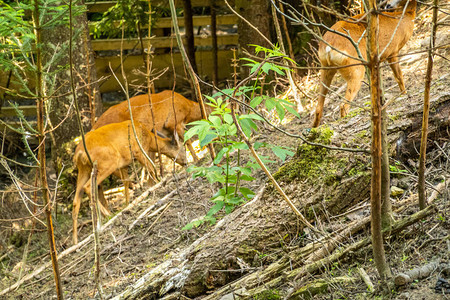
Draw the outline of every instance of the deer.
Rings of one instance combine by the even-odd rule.
[[[317,128],[320,124],[323,113],[324,102],[334,75],[339,72],[345,80],[347,84],[345,98],[345,103],[341,104],[340,109],[341,117],[345,117],[349,111],[350,103],[356,96],[361,87],[362,81],[364,77],[365,67],[357,60],[358,54],[355,47],[349,39],[334,32],[339,32],[351,38],[357,44],[359,51],[365,61],[367,57],[367,21],[363,14],[352,16],[353,21],[339,21],[330,28],[334,31],[329,31],[324,34],[323,39],[319,44],[318,55],[321,65],[324,69],[320,70],[320,79],[321,85],[319,89],[319,95],[312,126]],[[414,26],[414,21],[416,14],[416,0],[391,0],[385,7],[392,10],[378,15],[379,25],[379,30],[377,40],[380,53],[380,61],[388,61],[389,65],[393,72],[396,81],[400,89],[401,93],[406,93],[406,90],[402,73],[399,65],[398,56],[399,52],[412,35]]]
[[[88,132],[85,136],[86,147],[92,162],[97,162],[97,185],[100,185],[104,179],[113,174],[121,178],[124,183],[125,190],[126,206],[129,202],[129,184],[127,167],[132,163],[134,157],[142,164],[148,168],[150,168],[148,160],[144,156],[141,150],[131,127],[131,120],[122,122],[109,124]],[[77,244],[77,222],[81,201],[85,191],[91,199],[91,185],[90,181],[91,173],[93,167],[88,157],[82,142],[76,148],[73,160],[78,170],[78,175],[72,213],[73,225],[73,243]],[[164,138],[157,135],[156,136],[161,153],[175,160],[178,164],[185,165],[187,162],[185,151],[179,151],[180,147],[169,138]],[[155,135],[147,126],[135,120],[136,135],[143,148],[147,153],[156,151]],[[107,208],[106,201],[103,194],[99,192],[100,208],[103,215],[111,214]]]
[[[154,129],[163,134],[170,136],[183,138],[186,124],[202,119],[202,115],[198,103],[193,101],[189,100],[180,94],[170,90],[166,90],[159,93],[150,95],[146,94],[140,95],[130,98],[130,103],[133,119],[145,124],[149,129],[153,128],[153,124],[152,115],[149,104],[149,97],[152,103],[155,127]],[[111,107],[100,116],[92,128],[94,130],[108,124],[121,122],[126,120],[130,120],[130,115],[128,107],[128,101],[124,101]],[[194,162],[198,160],[191,143],[187,140],[186,144],[194,159]],[[207,105],[207,114],[212,111]]]

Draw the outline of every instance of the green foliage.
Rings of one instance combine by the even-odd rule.
[[[252,157],[245,163],[240,163],[240,152],[249,150],[248,145],[239,139],[235,122],[237,122],[247,138],[251,139],[254,133],[259,131],[258,122],[264,120],[261,116],[254,112],[232,115],[230,107],[231,95],[241,98],[253,109],[262,104],[268,111],[275,110],[281,120],[285,117],[286,111],[298,116],[293,104],[285,100],[263,95],[255,96],[255,92],[261,88],[256,83],[260,80],[255,80],[253,87],[243,86],[238,89],[225,89],[211,97],[205,96],[211,103],[213,110],[207,120],[201,120],[190,123],[191,127],[185,134],[185,141],[197,135],[201,148],[212,143],[221,146],[211,167],[192,166],[187,169],[193,173],[193,178],[202,177],[212,184],[218,184],[222,187],[210,198],[214,204],[205,216],[186,225],[183,229],[190,229],[206,222],[215,223],[217,214],[222,211],[227,214],[233,211],[235,207],[252,198],[255,193],[249,188],[241,186],[241,182],[250,181],[256,179],[251,175],[260,167]],[[256,150],[262,147],[269,148],[283,162],[287,157],[295,155],[293,150],[285,147],[258,142],[253,145]],[[250,59],[248,65],[253,71],[257,69],[261,72],[267,73],[271,71],[284,75],[285,68],[271,63],[261,64]],[[282,56],[278,49],[274,50],[256,46],[256,52],[264,51],[267,57],[273,58]],[[231,157],[232,153],[237,153],[237,166],[231,165]],[[262,156],[258,156],[265,164],[273,162]]]
[[[401,163],[399,162],[395,162],[395,165],[389,165],[390,172],[403,173],[407,173],[408,171],[404,169],[401,169]]]
[[[28,86],[29,80],[26,76],[27,71],[36,72],[34,54],[36,48],[55,50],[50,60],[44,65],[44,69],[48,69],[49,66],[54,64],[62,58],[68,45],[59,45],[58,50],[54,45],[46,44],[42,44],[36,45],[36,38],[32,22],[31,13],[35,8],[31,0],[25,1],[16,1],[8,4],[0,0],[0,63],[3,71],[12,71],[22,87],[22,91],[28,94],[28,96],[35,96]],[[39,20],[42,30],[51,30],[58,26],[69,25],[69,7],[66,5],[60,5],[61,1],[57,0],[42,0],[40,4],[39,13]],[[85,7],[81,5],[76,4],[80,1],[75,1],[72,10],[72,14],[76,16],[84,12]],[[56,74],[47,74],[46,82],[51,83],[51,77]],[[78,29],[75,35],[82,30]]]
[[[282,58],[289,61],[296,63],[292,59],[288,57],[281,51],[279,47],[275,47],[274,49],[267,48],[262,46],[249,44],[255,48],[255,54],[257,55],[262,51],[265,55],[265,60],[262,62],[257,62],[254,60],[247,58],[241,58],[241,60],[248,61],[249,63],[243,65],[250,67],[250,73],[255,72],[260,67],[260,73],[262,72],[269,75],[270,70],[280,75],[285,75],[285,71],[289,68],[281,65],[272,63],[271,61],[276,58]]]
[[[124,28],[124,34],[129,37],[134,36],[138,36],[138,30],[140,29],[147,34],[148,19],[149,20],[147,3],[139,0],[119,0],[115,5],[111,7],[103,14],[95,14],[92,16],[93,26],[90,27],[90,33],[96,38],[121,38],[122,34],[122,25]],[[155,5],[152,9],[152,27],[154,26],[158,18],[163,17],[170,16],[170,10],[167,8],[163,8]]]

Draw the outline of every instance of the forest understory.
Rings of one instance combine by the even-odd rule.
[[[439,28],[437,38],[438,54],[434,62],[426,175],[428,208],[420,212],[417,203],[417,174],[426,63],[426,53],[418,51],[428,46],[430,16],[426,14],[416,23],[416,32],[401,53],[410,53],[400,59],[408,94],[401,95],[389,68],[383,67],[385,95],[388,102],[388,132],[391,173],[391,196],[395,221],[392,231],[385,233],[386,258],[394,276],[422,266],[428,266],[428,271],[421,270],[417,278],[411,273],[405,285],[395,285],[393,277],[386,285],[380,285],[373,260],[370,236],[370,154],[366,152],[350,152],[310,146],[267,126],[255,141],[291,147],[296,155],[282,163],[267,149],[261,153],[274,161],[269,167],[274,176],[302,214],[315,226],[315,232],[304,227],[261,170],[248,187],[257,192],[254,198],[228,215],[223,214],[215,225],[206,224],[190,230],[180,230],[188,223],[206,214],[212,205],[209,200],[219,187],[201,178],[194,179],[185,170],[169,171],[161,183],[153,187],[135,185],[130,205],[122,210],[125,202],[120,189],[111,190],[107,197],[115,216],[104,221],[101,236],[101,282],[104,299],[364,299],[382,297],[397,299],[448,299],[450,295],[450,192],[450,94],[449,49],[450,35],[446,27]],[[0,299],[51,299],[56,296],[45,227],[38,221],[32,231],[31,219],[18,217],[26,215],[26,209],[10,184],[2,194],[0,260],[1,266]],[[71,204],[74,187],[67,184],[61,194],[65,195],[57,205],[54,224],[63,288],[66,299],[101,299],[94,283],[94,248],[88,201],[84,201],[79,219],[80,226],[78,247],[73,247],[71,239]],[[308,113],[279,126],[292,133],[302,133],[311,141],[342,148],[370,149],[371,135],[368,84],[364,84],[347,118],[339,118],[340,98],[333,93],[328,97],[322,126],[310,131],[311,118]],[[317,93],[318,76],[310,76],[306,93],[314,99]],[[333,89],[338,90],[345,82],[341,79],[333,83]],[[21,181],[26,182],[35,175],[22,173]],[[211,164],[206,154],[199,164]],[[18,216],[17,220],[10,221],[11,216]],[[24,254],[28,257],[24,266]],[[437,284],[443,289],[435,289]]]

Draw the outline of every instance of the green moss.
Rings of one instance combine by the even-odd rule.
[[[354,161],[350,163],[355,166],[348,170],[350,162],[348,154],[331,150],[318,146],[311,145],[304,143],[298,146],[295,158],[279,169],[274,175],[275,179],[281,181],[288,183],[294,180],[308,181],[324,183],[328,186],[333,187],[339,184],[343,176],[352,176],[359,175],[365,168],[364,162]],[[329,145],[334,134],[333,130],[326,126],[323,126],[318,128],[312,129],[308,137],[310,141],[318,144]],[[360,137],[365,136],[368,132],[361,132]]]
[[[395,115],[389,114],[388,116],[389,120],[394,121],[398,120],[400,117],[400,115],[399,114]]]
[[[292,162],[280,168],[274,175],[275,179],[289,182],[297,178],[301,180],[310,179],[316,180],[320,178],[330,185],[332,185],[335,179],[336,170],[343,166],[348,161],[337,161],[338,165],[331,166],[332,161],[337,162],[331,157],[329,149],[318,146],[311,145],[304,143],[298,147],[295,158]],[[308,137],[311,142],[328,145],[329,144],[334,133],[328,126],[321,127],[312,129]]]
[[[256,300],[274,300],[281,299],[280,292],[276,290],[267,290],[253,296],[253,299]]]

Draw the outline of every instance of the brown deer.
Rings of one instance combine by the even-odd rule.
[[[323,40],[319,44],[318,56],[323,68],[320,72],[320,79],[321,83],[314,121],[312,126],[315,127],[319,126],[322,116],[325,97],[328,92],[332,80],[337,71],[340,73],[347,83],[345,98],[345,103],[340,105],[341,118],[348,114],[349,104],[356,96],[361,86],[365,71],[365,67],[357,60],[358,54],[355,47],[349,39],[331,31],[329,31],[323,36]],[[406,92],[402,73],[398,63],[398,57],[399,51],[406,43],[412,35],[416,13],[416,0],[392,0],[388,3],[387,8],[394,8],[394,11],[384,12],[378,15],[379,21],[378,43],[381,62],[387,59],[402,93]],[[350,37],[355,43],[359,43],[358,47],[360,53],[365,60],[367,56],[367,48],[366,44],[367,38],[367,20],[362,14],[352,17],[353,21],[339,21],[330,28],[334,30]],[[405,7],[405,14],[402,13]],[[334,67],[342,67],[344,68],[332,68]],[[344,67],[348,65],[353,66]]]
[[[149,169],[149,163],[141,151],[131,127],[131,122],[130,120],[119,123],[109,124],[90,132],[86,134],[85,139],[87,148],[92,161],[97,161],[98,170],[97,183],[99,186],[103,180],[113,173],[118,176],[124,181],[126,202],[129,203],[129,186],[127,165],[130,165],[134,157],[142,164]],[[73,242],[77,245],[77,220],[84,189],[91,198],[90,181],[92,166],[86,154],[83,143],[80,143],[76,148],[73,160],[78,170],[76,193],[73,202],[73,209],[72,213],[73,223]],[[184,165],[187,163],[186,155],[185,151],[179,151],[180,147],[172,142],[171,138],[162,138],[157,136],[160,151],[167,156],[175,159],[177,163]],[[156,152],[155,136],[145,125],[135,121],[135,125],[137,137],[143,148],[147,152]],[[103,194],[99,192],[100,208],[104,216],[109,214]]]
[[[185,124],[202,119],[202,117],[198,103],[187,99],[178,93],[167,90],[156,94],[151,94],[151,101],[153,108],[153,114],[155,118],[155,130],[170,137],[177,135],[182,139],[184,136]],[[149,104],[149,98],[147,94],[143,94],[130,98],[130,103],[132,111],[133,119],[142,123],[149,129],[153,129],[152,115]],[[126,120],[130,120],[130,114],[128,108],[128,101],[124,101],[111,107],[99,117],[92,129],[96,129],[108,124],[121,122]],[[186,143],[195,161],[199,160],[198,159],[191,144],[188,140]],[[207,105],[207,114],[212,110]]]

